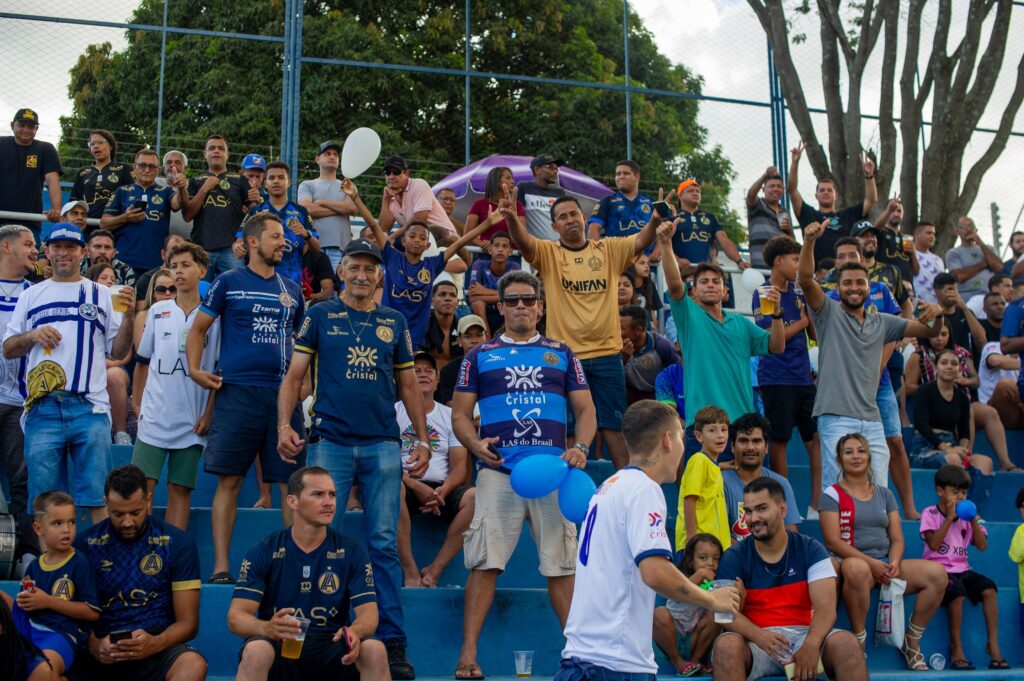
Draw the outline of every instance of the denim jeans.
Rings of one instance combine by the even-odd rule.
[[[230,247],[208,251],[210,263],[204,280],[212,283],[218,275],[244,266],[245,264],[243,260],[236,257],[233,253]]]
[[[342,249],[338,247],[322,247],[321,249],[328,257],[331,264],[332,272],[336,273],[342,259],[343,253]]]
[[[882,487],[888,487],[888,474],[890,454],[885,438],[883,426],[880,421],[867,421],[831,414],[820,414],[817,421],[820,440],[822,467],[822,488],[826,489],[838,481],[840,470],[837,460],[836,447],[840,438],[844,435],[852,433],[859,433],[865,436],[869,444],[871,465],[874,483]]]
[[[366,540],[375,576],[379,615],[377,637],[383,640],[407,640],[403,628],[403,613],[400,598],[403,576],[397,551],[397,526],[399,516],[402,472],[399,442],[388,440],[361,446],[346,446],[322,439],[309,443],[307,460],[309,466],[320,466],[329,472],[337,488],[337,498],[340,509],[333,520],[335,529],[341,530],[345,504],[353,484],[359,484]]]
[[[65,393],[49,394],[34,404],[26,416],[25,425],[25,460],[28,467],[29,493],[28,505],[30,509],[35,496],[50,490],[61,489],[67,464],[65,456],[69,452],[73,471],[73,480],[65,485],[72,488],[76,505],[82,507],[98,507],[104,505],[104,484],[112,466],[110,420],[107,412],[97,408],[83,395]]]
[[[618,672],[586,662],[576,657],[562,658],[559,669],[554,677],[554,681],[655,681],[655,674]]]

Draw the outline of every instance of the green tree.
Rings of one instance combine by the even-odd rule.
[[[456,75],[408,72],[306,62],[301,69],[300,174],[308,176],[317,144],[361,126],[373,127],[381,135],[385,152],[399,152],[412,162],[414,174],[433,182],[464,164],[465,78]],[[183,149],[200,167],[202,139],[209,133],[225,134],[235,155],[255,150],[274,157],[280,129],[283,46],[279,43],[168,34],[161,147]],[[616,161],[626,156],[625,95],[608,89],[560,86],[499,78],[471,80],[470,140],[473,159],[496,153],[558,153],[575,168],[610,183]],[[625,83],[622,1],[515,0],[503,3],[471,1],[471,67],[486,74],[535,76],[609,84]],[[303,57],[461,69],[465,61],[464,4],[461,0],[418,0],[394,3],[359,0],[306,1],[303,15]],[[109,44],[89,46],[72,71],[73,114],[62,121],[66,154],[87,163],[81,142],[89,127],[107,127],[137,145],[155,143],[160,33],[130,30],[127,49],[114,53]],[[705,207],[717,213],[735,240],[744,238],[738,217],[725,205],[733,166],[697,122],[698,102],[694,99],[637,94],[632,97],[632,154],[643,169],[643,190],[674,187],[683,177],[694,175],[706,186]],[[174,0],[169,11],[170,26],[274,36],[283,35],[283,1],[233,4],[222,0]],[[699,95],[703,80],[684,66],[670,64],[635,14],[629,13],[630,75],[633,86]],[[131,21],[159,25],[163,15],[163,0],[142,0]],[[374,198],[383,179],[370,174],[361,180],[365,195]]]

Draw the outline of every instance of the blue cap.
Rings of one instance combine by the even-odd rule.
[[[265,160],[260,154],[252,153],[245,156],[241,164],[242,169],[259,169],[265,171],[267,165]]]
[[[55,225],[44,243],[49,244],[60,241],[72,242],[84,246],[85,242],[82,232],[76,225],[68,222],[62,222]]]

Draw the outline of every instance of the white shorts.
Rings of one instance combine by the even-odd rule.
[[[792,661],[780,662],[753,642],[747,641],[752,657],[751,669],[747,677],[747,681],[752,681],[769,676],[786,676],[784,665]],[[791,646],[791,651],[794,652],[802,646],[809,628],[805,626],[775,626],[765,628],[765,630],[781,633],[789,639]],[[832,629],[823,639],[819,656],[823,653],[825,644],[831,636],[842,631],[841,629]],[[740,635],[734,632],[726,632],[721,636]]]

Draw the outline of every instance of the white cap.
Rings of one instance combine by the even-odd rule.
[[[61,210],[61,215],[65,215],[73,208],[78,205],[83,206],[88,212],[88,205],[86,201],[82,200],[72,200],[64,204]]]

